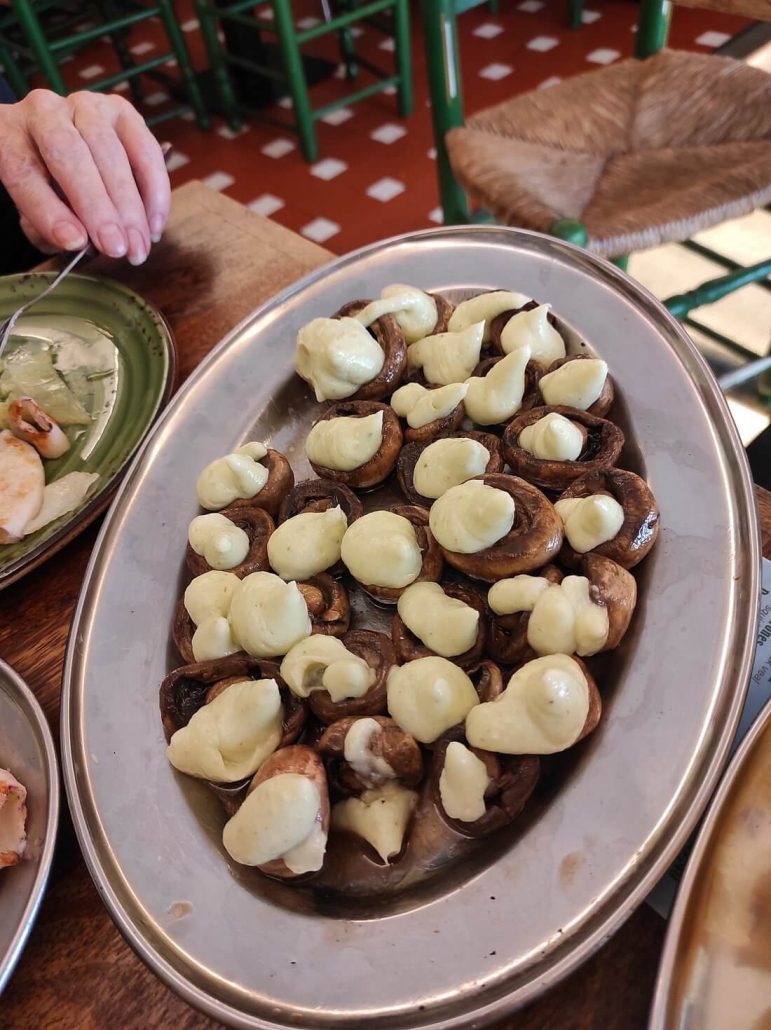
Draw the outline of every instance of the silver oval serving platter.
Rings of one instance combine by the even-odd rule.
[[[0,767],[9,769],[27,789],[27,844],[23,860],[17,865],[0,871],[0,994],[6,984],[23,949],[37,914],[47,882],[55,847],[59,808],[59,775],[53,740],[42,709],[27,685],[8,664],[0,659]]]
[[[191,1003],[234,1027],[396,1028],[477,1026],[526,1002],[589,956],[634,909],[682,846],[714,787],[738,719],[754,649],[760,553],[751,482],[741,445],[715,381],[679,326],[651,296],[611,265],[561,241],[506,228],[435,229],[371,246],[320,269],[267,304],[233,331],[199,368],[165,413],[135,463],[105,524],[85,580],[70,641],[64,681],[62,732],[64,770],[70,803],[86,860],[109,910],[133,946],[158,975]],[[640,569],[641,603],[631,635],[604,671],[605,718],[557,789],[501,839],[450,870],[396,897],[370,901],[323,897],[281,885],[228,862],[220,841],[224,816],[205,786],[178,778],[166,762],[157,687],[172,661],[168,633],[181,585],[187,522],[197,513],[194,485],[201,467],[245,438],[267,439],[290,457],[299,479],[307,472],[302,441],[318,409],[291,369],[295,335],[302,324],[355,298],[373,296],[389,282],[409,282],[456,299],[493,286],[515,289],[549,302],[573,333],[607,359],[623,398],[614,415],[634,440],[621,461],[646,475],[660,503],[663,527],[657,547]]]
[[[670,920],[650,1020],[650,1030],[697,1027],[701,1030],[719,1030],[730,1025],[735,1030],[750,1030],[768,1025],[771,990],[771,935],[768,924],[769,886],[769,847],[771,843],[771,701],[755,721],[730,764],[702,826],[687,865]]]

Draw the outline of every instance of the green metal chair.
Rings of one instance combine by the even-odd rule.
[[[454,0],[421,0],[441,202],[446,225],[491,220],[546,232],[582,245],[626,267],[628,253],[665,242],[684,242],[693,233],[771,202],[771,75],[727,58],[665,50],[671,10],[668,0],[642,0],[634,60],[619,62],[543,90],[521,95],[476,115],[465,125]],[[770,289],[771,259],[745,268],[696,243],[684,243],[724,268],[725,274],[664,303],[677,318],[717,339],[716,333],[689,317],[693,309],[713,302],[754,281]],[[771,19],[767,0],[704,0],[703,5],[757,18]],[[466,194],[479,205],[472,214]],[[740,350],[736,343],[723,337],[719,341]]]
[[[254,15],[255,0],[240,0],[220,6],[210,0],[196,0],[196,7],[209,58],[228,123],[236,132],[241,126],[241,108],[230,73],[230,67],[239,67],[286,83],[293,105],[296,127],[304,156],[310,163],[318,159],[318,146],[315,123],[333,111],[392,87],[398,90],[398,113],[405,118],[413,109],[408,0],[370,0],[359,6],[354,2],[339,5],[338,11],[325,10],[325,21],[300,31],[295,26],[290,0],[272,0],[273,20]],[[316,108],[312,107],[303,67],[301,46],[332,33],[340,34],[342,54],[350,79],[356,77],[359,65],[375,76],[376,81],[360,88],[346,96]],[[395,70],[390,74],[354,52],[350,26],[387,12],[392,12],[395,44]],[[221,22],[228,22],[264,32],[277,38],[283,59],[283,69],[278,71],[255,60],[225,51],[218,37],[218,28]]]
[[[61,59],[78,51],[95,40],[105,36],[110,37],[121,65],[121,71],[87,83],[84,88],[95,91],[108,91],[123,81],[128,83],[136,100],[141,101],[143,94],[139,77],[146,74],[157,74],[156,69],[173,59],[177,61],[191,106],[201,127],[209,128],[209,121],[172,0],[160,0],[148,4],[110,0],[74,5],[72,18],[49,24],[46,15],[54,8],[63,6],[43,0],[12,0],[10,9],[0,17],[0,65],[15,92],[22,97],[30,88],[28,70],[39,74],[50,89],[62,95],[69,92],[58,64]],[[127,35],[132,27],[151,18],[157,18],[162,22],[170,49],[139,63],[134,62],[126,42]],[[173,116],[188,108],[177,107],[147,118],[153,123]],[[83,28],[87,15],[94,15],[94,22]]]

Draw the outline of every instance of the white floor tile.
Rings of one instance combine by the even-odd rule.
[[[403,126],[393,123],[386,123],[370,133],[370,138],[378,142],[385,144],[391,144],[405,135],[407,131]]]
[[[198,19],[193,18],[193,19],[188,20],[181,24],[182,30],[186,33],[193,32],[199,28],[199,23]]]
[[[280,197],[267,193],[250,202],[247,206],[251,211],[262,216],[269,217],[284,206],[284,202]]]
[[[544,2],[541,0],[525,0],[517,5],[517,9],[529,13],[536,13],[544,7]]]
[[[92,80],[104,74],[105,68],[100,65],[90,65],[80,71],[78,76],[86,80]]]
[[[591,24],[599,20],[602,16],[601,12],[593,10],[584,10],[582,13],[582,24]]]
[[[185,166],[190,162],[190,158],[185,154],[175,149],[173,149],[166,158],[166,167],[169,172],[173,172]]]
[[[540,83],[537,88],[540,90],[549,88],[561,82],[562,80],[560,76],[551,76],[545,80]]]
[[[300,229],[302,235],[320,244],[325,242],[333,236],[340,232],[341,226],[332,221],[322,217],[318,217]]]
[[[437,156],[437,151],[435,147],[431,147],[427,152],[427,155],[430,160],[436,160]]]
[[[366,190],[366,194],[372,198],[383,202],[387,202],[404,192],[406,186],[400,181],[387,176],[370,185]]]
[[[708,31],[703,33],[694,40],[699,45],[712,48],[716,48],[722,46],[731,38],[729,34],[717,31]]]
[[[293,100],[290,96],[284,96],[277,101],[277,105],[282,108],[290,110],[294,107]]]
[[[320,120],[326,124],[336,126],[345,123],[355,114],[351,108],[339,108],[322,117]]]
[[[261,152],[267,156],[276,159],[280,158],[291,152],[296,148],[296,144],[290,140],[283,138],[278,138],[261,147]]]
[[[217,134],[221,137],[227,140],[233,140],[241,137],[249,132],[249,126],[243,124],[239,132],[234,132],[228,125],[224,125],[217,128]]]
[[[170,99],[168,93],[164,91],[156,91],[146,96],[143,103],[150,107],[159,106]]]
[[[141,56],[150,52],[155,49],[155,44],[150,41],[143,41],[130,48],[131,53],[136,56]]]
[[[592,63],[607,65],[618,59],[621,55],[619,51],[606,48],[598,48],[587,55],[586,60]]]
[[[235,180],[233,176],[226,172],[218,171],[207,176],[202,179],[203,184],[212,190],[221,191],[231,186]]]
[[[473,35],[485,39],[491,39],[496,37],[501,34],[504,30],[502,26],[498,24],[490,22],[488,22],[476,27],[473,31]]]
[[[436,207],[429,212],[428,216],[429,220],[437,224],[443,224],[444,218],[443,213],[443,209],[440,207]]]
[[[539,36],[529,41],[527,44],[528,49],[540,52],[546,52],[559,45],[559,39],[547,36]]]
[[[328,181],[336,177],[346,171],[348,167],[346,163],[338,159],[332,158],[325,158],[311,166],[310,170],[311,174],[320,179]]]
[[[395,52],[395,40],[392,38],[388,38],[381,41],[378,45],[378,49],[388,52]]]
[[[300,18],[296,23],[298,28],[303,31],[313,28],[322,23],[320,18],[312,16]]]
[[[499,63],[493,63],[481,69],[479,73],[480,77],[493,81],[498,81],[512,73],[513,69],[511,66]]]

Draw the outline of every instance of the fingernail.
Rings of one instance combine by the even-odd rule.
[[[86,245],[87,238],[83,232],[71,223],[59,223],[53,227],[52,232],[53,239],[57,246],[63,250],[67,251],[80,249]]]
[[[157,214],[152,216],[149,223],[151,234],[151,239],[153,243],[157,243],[160,241],[164,227],[164,220],[163,215]]]
[[[147,248],[143,237],[139,231],[135,229],[128,229],[129,245],[129,262],[135,266],[143,264],[147,257]]]
[[[127,251],[127,245],[123,232],[116,224],[110,224],[100,229],[98,233],[98,240],[101,251],[112,258],[120,258],[126,255]]]

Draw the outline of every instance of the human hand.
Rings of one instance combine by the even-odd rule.
[[[79,91],[65,98],[46,90],[34,90],[18,103],[0,106],[0,179],[19,211],[22,227],[31,242],[43,250],[79,250],[90,240],[99,251],[115,259],[127,255],[131,264],[140,264],[146,259],[152,242],[158,242],[167,220],[170,206],[170,185],[161,148],[139,113],[120,96]]]

